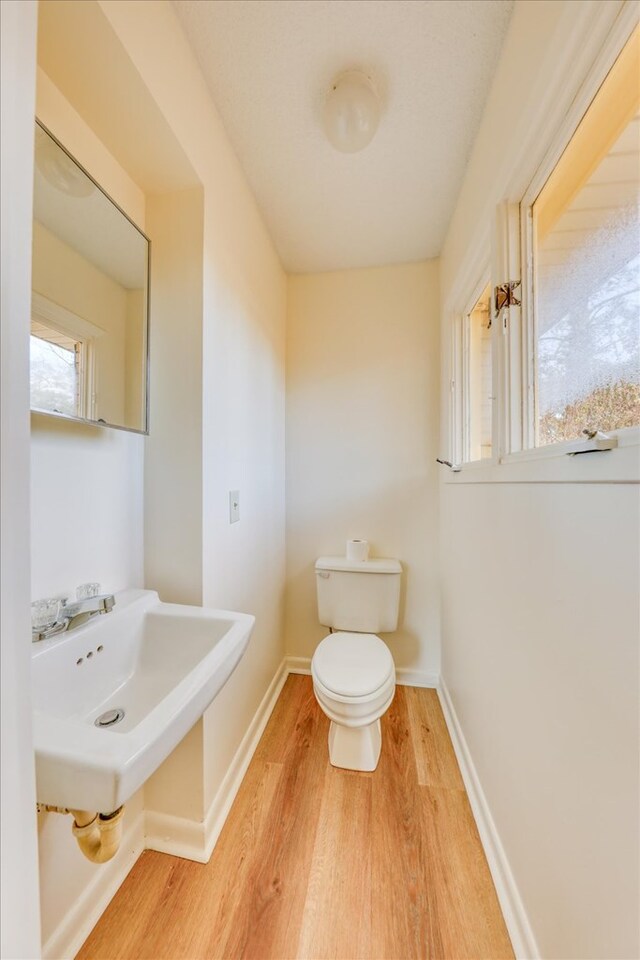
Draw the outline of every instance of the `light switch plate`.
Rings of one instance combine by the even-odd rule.
[[[239,507],[239,490],[229,491],[229,522],[232,523],[238,522],[240,518]]]

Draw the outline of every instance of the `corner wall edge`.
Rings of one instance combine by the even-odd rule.
[[[499,902],[517,960],[538,960],[541,956],[526,910],[503,846],[469,748],[445,681],[441,675],[438,687],[438,694],[451,740],[494,884]]]

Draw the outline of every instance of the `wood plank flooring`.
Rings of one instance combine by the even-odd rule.
[[[289,676],[208,864],[203,865],[150,851],[143,853],[78,955],[78,960],[397,960],[490,960],[514,957],[436,693],[432,690],[400,687],[383,721],[383,750],[378,768],[373,774],[338,770],[328,763],[327,737],[329,722],[316,703],[309,677]]]

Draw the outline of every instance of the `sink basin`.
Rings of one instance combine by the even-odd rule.
[[[208,707],[236,667],[247,646],[256,618],[247,614],[160,602],[155,591],[131,590],[117,594],[113,612],[96,617],[80,628],[33,645],[32,660],[37,797],[41,803],[109,813],[127,801],[160,765]],[[99,717],[107,726],[95,725]]]

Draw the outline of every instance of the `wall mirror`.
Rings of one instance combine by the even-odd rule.
[[[36,121],[34,187],[32,294],[30,351],[31,409],[41,413],[143,433],[148,433],[148,352],[149,240],[91,177],[41,124]]]

